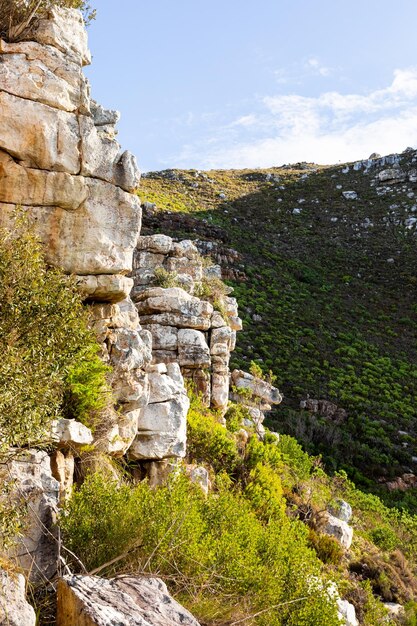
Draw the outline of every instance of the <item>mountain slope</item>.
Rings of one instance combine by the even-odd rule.
[[[171,170],[144,176],[140,195],[146,206],[145,230],[214,241],[204,247],[227,258],[229,276],[247,279],[232,282],[245,325],[236,349],[235,366],[256,359],[265,370],[272,370],[285,396],[284,403],[271,415],[270,422],[277,430],[295,435],[311,452],[322,453],[328,467],[342,468],[363,485],[377,478],[387,480],[417,468],[414,439],[417,428],[416,368],[417,308],[414,303],[416,251],[417,194],[416,154],[411,149],[402,154],[346,165],[327,167],[304,164],[261,170],[195,172]],[[300,402],[308,398],[329,400],[337,406],[320,403],[319,412],[300,410]],[[227,256],[224,246],[238,250],[240,257]]]

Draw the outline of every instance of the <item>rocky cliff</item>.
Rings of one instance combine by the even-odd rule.
[[[0,226],[14,228],[16,216],[23,212],[43,244],[47,262],[76,277],[77,286],[91,314],[91,324],[101,347],[103,360],[112,367],[111,382],[114,404],[96,433],[72,419],[57,419],[52,427],[53,453],[31,450],[16,454],[5,466],[5,475],[13,478],[17,498],[23,498],[28,505],[27,530],[9,557],[13,557],[34,584],[53,580],[62,567],[59,534],[55,524],[58,508],[71,494],[75,470],[85,448],[114,458],[125,456],[156,484],[166,475],[167,461],[182,459],[186,453],[186,418],[190,403],[183,378],[190,381],[222,420],[228,404],[230,379],[229,362],[241,324],[236,303],[220,280],[221,268],[205,261],[191,241],[178,241],[166,236],[140,237],[141,209],[136,190],[141,179],[134,156],[122,151],[116,139],[119,112],[104,109],[91,98],[89,85],[81,69],[91,61],[81,14],[73,9],[53,9],[38,21],[26,39],[17,43],[0,42]],[[184,616],[175,617],[174,611],[168,621],[146,620],[138,615],[135,624],[184,623]],[[23,603],[17,614],[20,626],[33,623],[33,614]],[[69,607],[61,602],[60,625],[80,623],[78,616],[62,617]],[[87,623],[111,623],[93,616]],[[281,401],[277,390],[273,402]],[[197,623],[189,616],[187,623]]]

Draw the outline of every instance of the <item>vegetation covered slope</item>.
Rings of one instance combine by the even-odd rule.
[[[415,152],[407,151],[396,159],[376,160],[360,164],[325,167],[303,164],[266,170],[222,171],[170,171],[149,174],[142,180],[141,199],[155,204],[158,219],[149,218],[144,222],[153,233],[159,220],[162,230],[178,236],[220,240],[241,253],[240,269],[245,272],[247,280],[233,283],[244,322],[244,332],[239,334],[234,366],[243,366],[253,358],[266,370],[272,369],[286,398],[269,421],[277,430],[295,435],[310,451],[322,454],[328,468],[343,468],[357,481],[370,485],[377,478],[387,479],[416,468],[417,369],[416,365],[417,309],[414,300],[416,281],[416,179],[414,171]],[[300,410],[300,401],[309,398],[330,400],[347,412],[335,420]],[[394,183],[379,181],[379,173],[392,167],[392,162],[401,169]],[[357,198],[347,198],[344,191],[356,191]]]
[[[245,444],[239,426],[240,406],[232,405],[227,414],[227,429],[218,423],[217,416],[192,394],[188,423],[187,462],[204,466],[210,473],[211,488],[206,497],[197,484],[190,484],[184,467],[179,465],[167,484],[152,489],[146,480],[135,484],[129,478],[132,467],[126,464],[123,478],[116,480],[102,473],[89,476],[74,494],[61,518],[64,544],[78,557],[72,566],[78,569],[80,560],[88,570],[108,576],[130,572],[162,576],[177,599],[192,611],[203,626],[229,626],[245,623],[255,626],[330,626],[338,624],[334,603],[335,584],[342,597],[354,605],[361,626],[394,625],[412,626],[417,620],[416,538],[417,534],[416,517],[384,506],[376,496],[363,494],[341,472],[330,479],[315,458],[309,457],[292,437],[284,435],[279,439],[268,433],[261,443],[253,432]],[[335,538],[322,533],[326,508],[336,504],[341,497],[352,503],[354,535],[351,550],[345,551]],[[404,609],[398,619],[389,619],[384,602],[400,602]]]

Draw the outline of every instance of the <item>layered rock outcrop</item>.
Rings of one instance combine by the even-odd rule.
[[[33,583],[42,583],[53,578],[57,574],[59,557],[58,530],[56,526],[60,485],[52,476],[50,458],[46,452],[35,450],[28,450],[15,455],[7,464],[1,466],[0,481],[9,481],[12,486],[11,495],[12,502],[26,512],[26,516],[23,536],[19,538],[17,544],[8,555],[18,561],[19,565]]]
[[[29,41],[14,43],[0,42],[0,100],[2,113],[0,117],[0,221],[5,224],[16,206],[26,207],[39,235],[44,242],[48,261],[70,273],[83,276],[122,275],[130,271],[133,251],[140,231],[141,212],[138,197],[130,193],[139,184],[139,173],[134,156],[121,150],[115,138],[115,125],[119,115],[99,108],[90,98],[90,88],[81,68],[90,62],[86,33],[80,12],[54,8],[46,18],[40,20]]]
[[[272,405],[277,405],[281,403],[283,398],[278,389],[269,382],[244,371],[235,369],[231,374],[231,389],[230,398],[232,401],[245,407],[247,412],[247,417],[244,421],[243,426],[254,428],[259,436],[263,437],[265,433],[265,429],[263,425],[266,415],[272,408]]]
[[[0,226],[15,226],[14,216],[22,209],[43,243],[47,262],[76,276],[78,287],[91,311],[92,324],[102,348],[102,358],[112,366],[111,386],[114,403],[96,433],[72,420],[59,420],[52,426],[51,441],[57,448],[50,459],[46,452],[33,451],[13,459],[5,470],[16,483],[16,495],[28,506],[27,528],[13,555],[35,583],[51,579],[57,573],[59,544],[54,523],[57,506],[70,495],[77,459],[86,447],[116,457],[122,456],[132,447],[131,458],[154,460],[185,456],[186,416],[189,406],[179,366],[152,365],[152,334],[140,326],[138,313],[129,296],[134,281],[126,275],[132,270],[133,253],[140,233],[141,211],[139,197],[134,193],[140,178],[135,158],[128,152],[122,152],[115,138],[119,113],[104,109],[90,98],[90,86],[81,69],[90,62],[86,33],[80,12],[74,10],[53,8],[28,35],[29,40],[16,43],[0,42]]]
[[[134,286],[132,293],[142,323],[152,334],[153,345],[152,362],[178,363],[185,378],[193,381],[196,390],[202,394],[208,404],[222,413],[226,412],[229,396],[229,385],[230,379],[229,366],[230,354],[236,344],[236,332],[242,328],[235,299],[227,295],[227,290],[219,291],[221,268],[202,258],[193,242],[187,240],[178,242],[164,235],[140,237],[134,256],[133,272]]]

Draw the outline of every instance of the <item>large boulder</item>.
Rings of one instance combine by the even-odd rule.
[[[36,622],[36,615],[34,609],[27,601],[25,595],[25,577],[21,574],[9,574],[0,568],[0,626],[35,626]]]
[[[28,450],[17,454],[3,469],[9,479],[14,481],[12,500],[25,503],[27,511],[23,536],[18,538],[17,546],[11,551],[10,556],[16,559],[19,565],[28,575],[32,582],[42,582],[46,579],[51,579],[56,574],[59,556],[59,546],[56,522],[60,485],[52,476],[50,459],[46,452],[35,450]]]
[[[166,402],[148,405],[142,412],[138,424],[138,433],[128,451],[129,458],[136,460],[160,460],[171,457],[184,458],[186,451],[186,418],[189,407],[189,399],[184,395]]]
[[[91,430],[83,424],[74,419],[69,419],[61,418],[56,420],[52,424],[52,437],[59,447],[66,448],[76,451],[80,450],[84,446],[92,445],[93,437]]]
[[[345,549],[349,549],[351,545],[353,537],[353,529],[344,521],[335,517],[329,513],[326,514],[325,524],[322,530],[326,534],[335,538]]]
[[[231,375],[233,385],[239,390],[246,390],[256,398],[267,404],[278,404],[282,401],[282,397],[278,389],[266,381],[260,379],[250,374],[250,373],[239,370],[234,370]]]
[[[352,509],[349,503],[341,499],[337,499],[329,504],[328,509],[329,513],[330,513],[335,517],[347,523],[349,522],[352,516]]]
[[[169,595],[166,585],[159,578],[141,578],[129,576],[115,578],[108,580],[92,576],[67,576],[59,581],[58,590],[57,626],[200,626],[194,617]]]
[[[337,602],[338,616],[344,626],[360,626],[356,615],[355,607],[349,602],[338,597]]]

